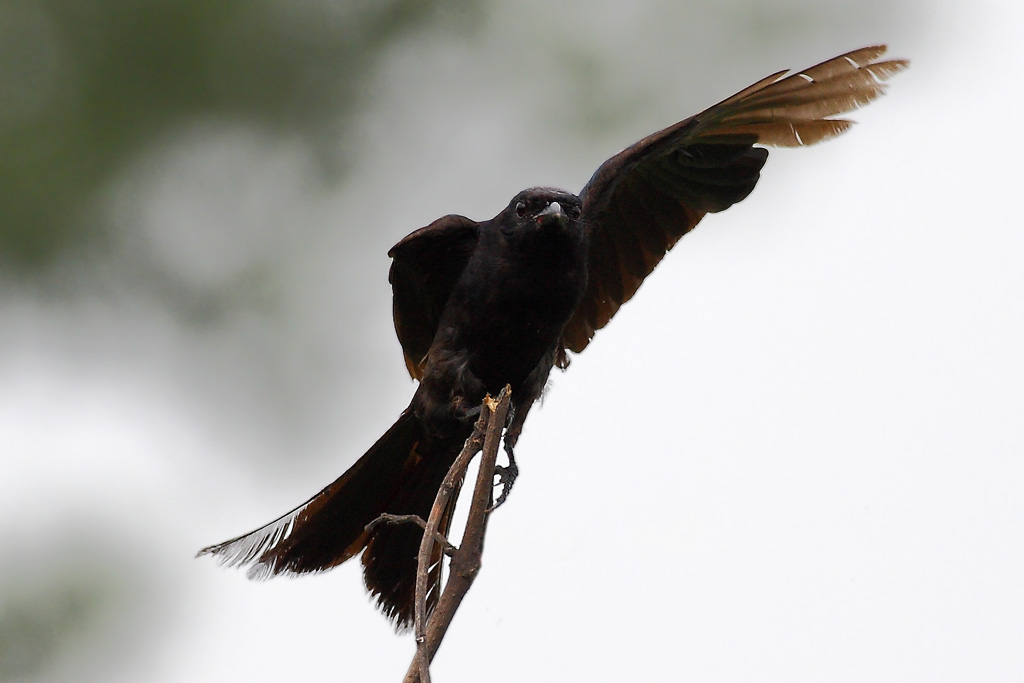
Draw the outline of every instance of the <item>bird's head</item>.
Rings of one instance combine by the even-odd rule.
[[[551,234],[565,232],[576,233],[580,231],[579,222],[581,211],[581,203],[577,196],[569,192],[551,188],[531,188],[518,193],[511,201],[500,217],[500,228],[507,238],[529,238],[536,235]]]

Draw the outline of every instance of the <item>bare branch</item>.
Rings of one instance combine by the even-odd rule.
[[[426,524],[418,558],[415,616],[416,655],[405,676],[404,683],[429,683],[429,664],[435,655],[456,611],[473,582],[481,566],[483,543],[487,518],[493,493],[493,482],[498,449],[509,410],[511,390],[507,385],[496,400],[486,396],[474,431],[443,481]],[[452,554],[450,575],[433,613],[426,619],[426,597],[429,567],[441,517],[451,495],[464,476],[470,462],[482,446],[483,455],[461,544]]]

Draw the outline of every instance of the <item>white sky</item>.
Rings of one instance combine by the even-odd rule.
[[[522,475],[508,504],[491,520],[483,571],[459,613],[433,668],[435,680],[512,680],[889,681],[1017,681],[1024,672],[1024,432],[1021,419],[1024,381],[1024,232],[1017,206],[1022,177],[1014,138],[1022,103],[1022,10],[1017,2],[936,3],[926,28],[891,37],[893,54],[913,58],[913,68],[893,80],[889,96],[853,116],[861,123],[845,137],[812,149],[773,153],[756,193],[686,238],[566,374],[557,374],[543,407],[533,411],[518,450]],[[319,443],[324,453],[278,487],[211,453],[259,439],[218,435],[181,402],[180,386],[110,372],[109,363],[78,366],[23,345],[0,361],[0,452],[16,454],[0,463],[0,517],[12,523],[17,544],[41,546],[79,524],[123,527],[125,557],[160,570],[140,588],[147,611],[122,624],[122,641],[97,645],[97,655],[124,659],[106,681],[400,680],[413,649],[410,636],[395,637],[364,596],[356,562],[319,577],[256,583],[191,558],[197,548],[266,522],[330,480],[387,426],[412,394],[396,357],[380,385],[393,397],[372,406],[350,398],[360,421],[351,431]],[[576,189],[610,149],[552,167],[569,178],[535,177],[537,151],[510,142],[532,122],[508,123],[475,104],[448,123],[476,142],[452,160],[452,175],[425,178],[407,205],[389,207],[418,228],[422,201],[484,219],[523,185],[558,183]],[[382,110],[362,123],[371,159],[347,193],[316,209],[332,222],[372,218],[384,187],[415,183],[403,160],[431,157],[443,142],[412,126],[381,132],[418,115],[387,107],[405,85],[385,78],[403,64],[382,66]],[[81,680],[82,656],[70,656],[51,673],[54,681]],[[4,315],[43,336],[48,329],[28,310],[7,307]],[[383,312],[371,324],[386,327],[387,290],[347,294],[367,298]],[[130,631],[151,618],[163,629],[140,644]],[[364,378],[394,354],[390,347],[365,361]],[[447,104],[440,95],[422,102],[432,122]],[[478,159],[510,157],[509,167],[480,170]],[[715,91],[726,96],[762,74],[752,73]],[[383,233],[374,237],[375,257],[395,240]],[[855,45],[838,45],[810,58],[818,60]],[[480,205],[457,206],[464,193]]]

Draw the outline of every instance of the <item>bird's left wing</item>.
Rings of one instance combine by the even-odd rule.
[[[387,254],[393,259],[388,278],[393,290],[393,313],[395,327],[410,375],[416,379],[422,379],[422,362],[432,343],[440,318],[454,286],[477,244],[479,223],[458,215],[448,215],[408,235],[395,245]]]
[[[850,52],[786,77],[786,71],[775,73],[697,115],[647,137],[603,163],[581,192],[583,217],[589,232],[588,285],[581,304],[563,331],[560,364],[566,363],[565,350],[580,352],[636,290],[669,249],[707,213],[721,211],[746,197],[755,185],[769,152],[753,144],[787,147],[809,145],[844,132],[853,124],[849,120],[829,118],[868,103],[884,92],[884,80],[907,66],[906,60],[877,61],[887,47],[875,46]]]

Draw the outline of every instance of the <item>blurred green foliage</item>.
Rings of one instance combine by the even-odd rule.
[[[66,639],[81,635],[94,627],[100,610],[110,591],[80,580],[73,580],[66,583],[58,582],[48,585],[53,591],[45,596],[21,594],[6,602],[0,612],[0,680],[19,680],[35,674],[45,667],[58,653]]]
[[[104,680],[111,667],[120,667],[146,648],[159,621],[170,618],[159,587],[158,573],[135,555],[123,527],[116,532],[108,523],[105,531],[98,531],[97,518],[86,511],[48,538],[15,532],[3,534],[4,547],[10,550],[0,564],[0,681],[61,680]]]
[[[336,135],[344,116],[358,104],[360,77],[387,46],[412,26],[462,27],[474,17],[472,0],[452,4],[426,0],[382,0],[378,2],[286,2],[275,0],[149,0],[145,3],[131,0],[16,0],[0,3],[0,266],[27,272],[44,268],[66,250],[97,242],[105,230],[88,212],[91,197],[132,152],[175,125],[195,117],[224,117],[281,131],[310,136]]]

